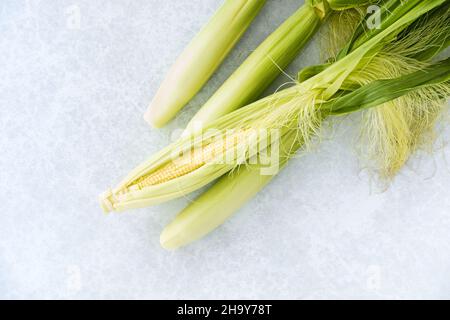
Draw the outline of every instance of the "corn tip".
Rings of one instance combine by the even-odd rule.
[[[163,127],[164,125],[164,123],[157,118],[159,117],[156,117],[154,110],[151,109],[153,108],[150,108],[145,112],[144,116],[144,120],[152,127],[157,129]]]
[[[113,194],[111,189],[110,189],[99,196],[100,205],[104,212],[106,214],[114,210],[114,207],[112,201]]]
[[[170,229],[166,227],[162,232],[160,236],[160,246],[166,250],[170,250],[169,251],[177,249],[180,246],[176,245],[176,242],[170,240],[173,240],[172,236],[169,234],[170,230]]]

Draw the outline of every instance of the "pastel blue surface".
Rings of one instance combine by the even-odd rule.
[[[446,143],[450,137],[449,129],[441,129],[434,154],[420,153],[414,157],[386,191],[363,169],[353,145],[358,136],[359,115],[338,121],[321,144],[309,154],[295,160],[261,193],[218,230],[203,240],[177,252],[167,252],[159,247],[159,235],[162,229],[195,195],[155,207],[104,216],[97,202],[97,195],[120,180],[129,170],[170,141],[171,131],[184,126],[199,107],[258,44],[303,2],[294,0],[270,0],[242,40],[207,86],[169,126],[161,130],[149,129],[142,116],[165,73],[184,47],[220,4],[221,0],[63,0],[2,0],[0,4],[0,204],[0,298],[249,298],[450,298],[450,149]],[[319,62],[318,36],[286,72],[294,77],[300,67]],[[268,92],[289,81],[288,77],[281,77]]]

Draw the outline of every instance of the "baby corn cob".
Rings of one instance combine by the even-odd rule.
[[[251,165],[246,167],[242,167],[232,174],[228,174],[220,178],[211,188],[206,191],[177,215],[177,217],[168,225],[164,229],[161,234],[160,239],[161,246],[166,249],[175,249],[188,244],[205,236],[224,222],[231,215],[236,211],[273,179],[274,175],[261,175],[261,165]],[[281,140],[279,164],[281,169],[286,165],[291,154],[295,153],[302,145],[298,138],[294,127]]]
[[[266,0],[225,0],[225,2],[208,23],[191,42],[179,57],[170,70],[150,105],[144,117],[147,122],[156,127],[161,127],[171,120],[179,110],[195,96],[211,76],[244,33],[264,5]]]

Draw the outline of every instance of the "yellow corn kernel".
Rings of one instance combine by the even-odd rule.
[[[139,179],[136,184],[131,187],[134,189],[142,189],[148,186],[155,185],[166,182],[189,173],[201,167],[205,163],[195,162],[191,162],[183,164],[179,164],[174,162],[171,162],[154,172],[146,176]]]
[[[243,134],[243,132],[239,132],[238,134],[234,134],[222,140],[207,144],[201,148],[195,148],[189,153],[173,161],[172,161],[153,172],[136,180],[129,188],[129,190],[141,190],[146,187],[163,183],[188,174],[204,165],[218,155],[225,151],[227,144],[235,145]]]

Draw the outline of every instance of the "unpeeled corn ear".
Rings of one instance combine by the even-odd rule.
[[[144,119],[153,126],[159,128],[168,123],[200,90],[212,75],[247,29],[253,20],[265,4],[265,0],[227,0],[185,49],[171,68],[145,114]]]

